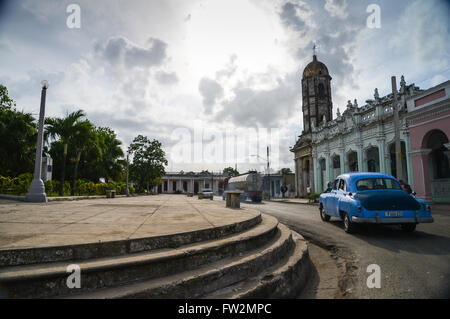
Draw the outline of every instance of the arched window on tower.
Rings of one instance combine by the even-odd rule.
[[[321,82],[318,86],[318,93],[319,97],[324,97],[325,93],[325,89],[323,84]]]

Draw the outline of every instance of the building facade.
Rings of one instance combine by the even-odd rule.
[[[303,131],[292,150],[295,155],[295,179],[296,197],[306,197],[306,187],[310,185],[313,192],[320,193],[340,174],[353,171],[380,172],[388,173],[409,184],[419,196],[436,203],[450,203],[450,142],[450,80],[424,91],[413,84],[408,85],[402,75],[396,101],[399,118],[401,171],[397,169],[395,143],[394,108],[393,93],[380,97],[376,88],[373,98],[366,100],[363,106],[359,106],[357,101],[349,101],[343,113],[338,110],[336,118],[332,119],[331,80],[327,67],[314,56],[312,61],[304,70],[302,80],[302,91]]]
[[[191,172],[186,173],[182,172],[176,173],[166,173],[162,178],[162,182],[160,185],[153,188],[153,192],[159,194],[167,194],[179,192],[184,193],[192,193],[196,194],[203,189],[211,188],[216,195],[222,195],[224,188],[224,175],[215,173],[213,174],[206,174]]]
[[[270,196],[273,198],[282,198],[283,196],[282,189],[281,191],[282,186],[286,186],[287,190],[284,194],[285,198],[296,197],[295,182],[295,174],[289,173],[291,174],[270,174],[270,176],[266,174],[262,174],[263,178],[264,187],[264,191],[269,191],[270,186]],[[268,182],[270,178],[270,183]]]
[[[450,81],[446,81],[415,96],[407,100],[407,104],[408,114],[407,118],[411,148],[410,153],[413,171],[413,181],[414,189],[419,197],[435,203],[450,203],[450,145],[449,141],[450,135]]]
[[[314,167],[315,185],[314,189],[317,194],[326,189],[328,182],[332,181],[340,174],[353,171],[370,172],[384,172],[390,174],[407,183],[413,184],[411,149],[407,119],[407,100],[422,91],[413,84],[407,85],[402,75],[400,83],[400,90],[397,96],[397,103],[399,115],[399,121],[401,148],[402,172],[397,172],[395,153],[394,101],[392,93],[380,98],[376,88],[374,98],[366,101],[365,105],[359,107],[356,99],[353,104],[349,101],[346,109],[341,115],[338,108],[337,118],[328,122],[323,122],[317,127],[312,127],[312,152]]]

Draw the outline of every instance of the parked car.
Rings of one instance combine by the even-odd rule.
[[[398,181],[393,176],[382,173],[349,173],[338,176],[333,183],[330,191],[321,194],[319,200],[319,206],[320,216],[323,221],[329,221],[331,217],[336,217],[344,220],[344,230],[349,233],[355,232],[356,224],[363,223],[390,224],[396,224],[400,225],[402,229],[408,232],[414,231],[418,223],[430,223],[434,221],[431,215],[431,208],[428,202],[415,196],[415,193],[409,194],[403,191]]]
[[[213,199],[214,195],[213,190],[209,188],[205,188],[204,190],[203,188],[201,192],[199,192],[199,196],[200,200],[202,198],[208,198]]]

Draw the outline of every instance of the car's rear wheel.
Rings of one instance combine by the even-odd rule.
[[[344,230],[345,232],[350,234],[355,232],[356,228],[356,225],[352,222],[351,222],[350,218],[347,213],[344,212],[343,214],[344,226]]]
[[[402,224],[401,227],[403,231],[408,232],[413,232],[416,228],[416,224],[414,223],[410,223],[408,224]]]
[[[326,214],[324,210],[322,205],[321,204],[319,208],[320,214],[320,218],[321,216],[322,221],[328,222],[330,220],[330,216]]]

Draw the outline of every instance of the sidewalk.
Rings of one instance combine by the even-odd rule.
[[[431,210],[432,212],[435,211],[443,213],[450,213],[450,205],[448,204],[431,204]]]
[[[93,243],[177,234],[215,228],[227,225],[238,223],[251,219],[260,214],[257,210],[245,209],[236,210],[225,208],[223,203],[177,195],[156,195],[152,196],[126,197],[111,199],[98,199],[74,201],[57,201],[46,203],[30,203],[0,199],[0,250],[36,247],[44,247]]]
[[[277,202],[293,204],[309,204],[313,205],[318,203],[313,203],[308,200],[310,199],[302,198],[272,198],[268,201],[273,202]]]

